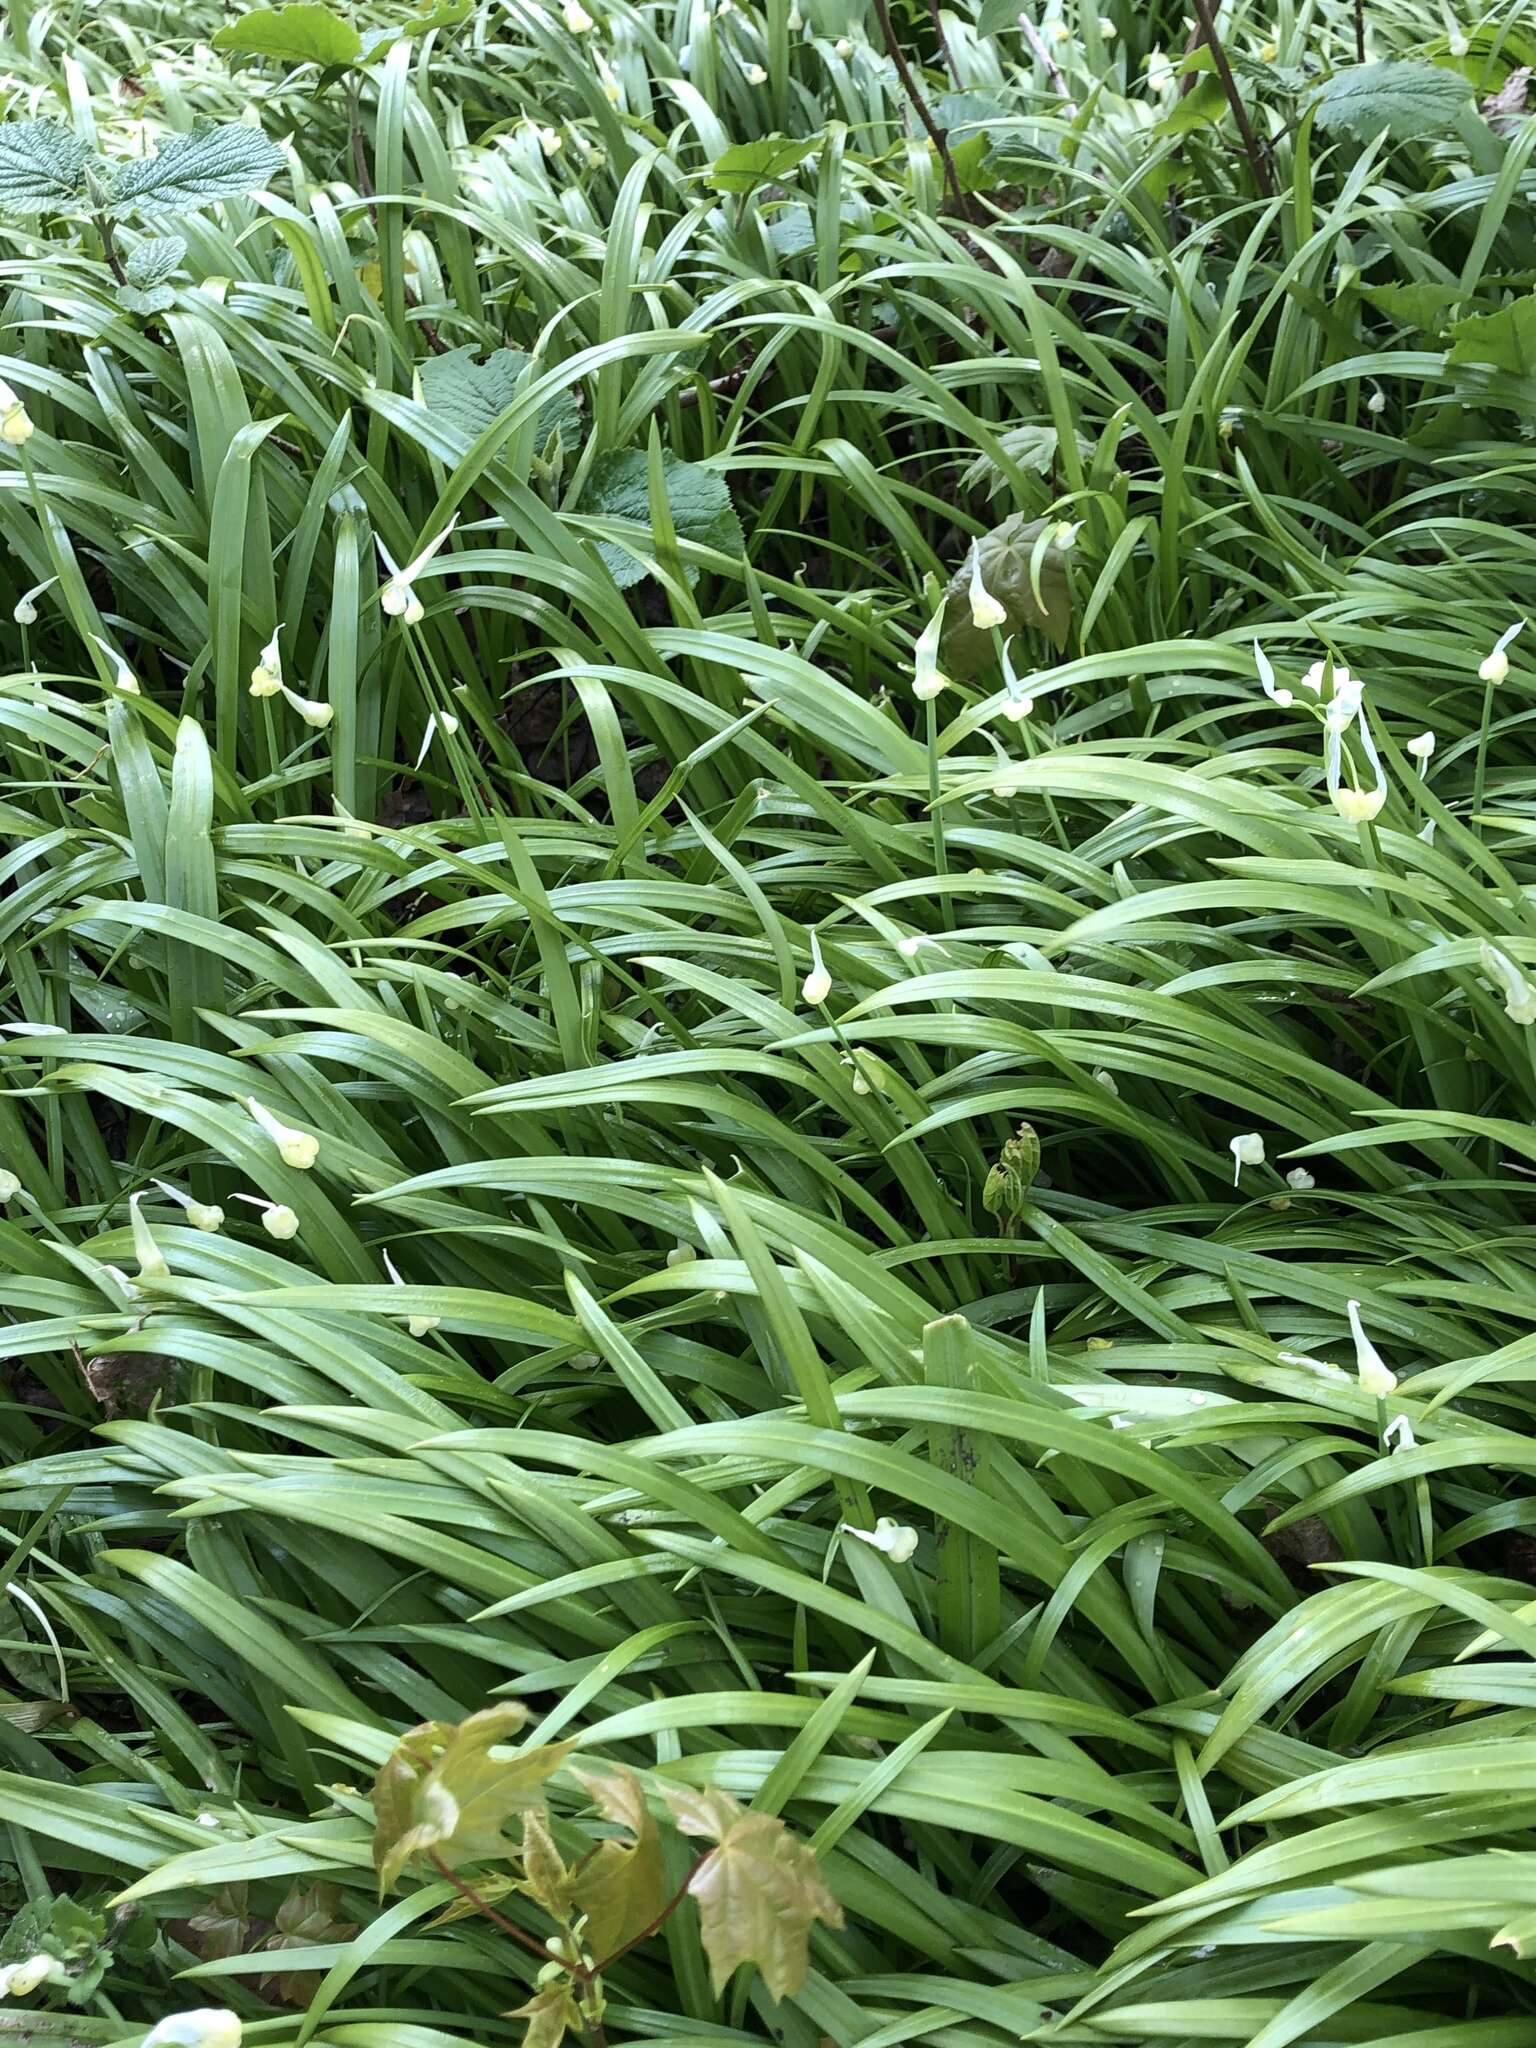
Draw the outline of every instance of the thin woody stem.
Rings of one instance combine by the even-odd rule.
[[[1272,195],[1273,183],[1266,155],[1252,126],[1215,23],[1210,0],[1193,0],[1202,39],[1211,52],[1218,77],[1237,124],[1243,144],[1261,191],[1266,198]]]
[[[501,1929],[545,1961],[549,1960],[549,1952],[544,1943],[517,1926],[475,1891],[469,1884],[462,1880],[434,1853],[429,1852],[428,1859],[435,1871],[462,1897]]]
[[[939,156],[954,208],[961,218],[969,218],[970,214],[946,138],[934,119],[915,76],[901,48],[890,17],[888,0],[874,0],[876,14],[887,51],[894,64],[904,91]]]

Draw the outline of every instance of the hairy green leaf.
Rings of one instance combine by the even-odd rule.
[[[1050,523],[1016,514],[976,540],[983,584],[1006,610],[1005,637],[1027,627],[1044,631],[1059,647],[1066,641],[1070,617],[1070,591],[1063,553],[1052,538],[1040,545]],[[940,663],[949,674],[963,680],[982,673],[996,662],[990,630],[977,629],[972,620],[970,596],[972,560],[969,552],[946,586]],[[1031,573],[1038,549],[1038,595]]]
[[[423,403],[472,441],[508,409],[532,370],[533,358],[521,351],[502,347],[480,361],[473,346],[464,346],[428,357],[419,367]],[[535,435],[536,446],[541,450],[556,433],[566,449],[575,448],[582,433],[583,417],[575,393],[567,389],[546,400],[540,409]]]
[[[724,479],[717,472],[681,460],[668,452],[662,460],[667,503],[678,537],[738,556],[744,551],[744,537]],[[651,519],[648,464],[645,454],[637,449],[611,452],[594,464],[579,507],[582,512],[629,520],[649,528]],[[615,542],[602,541],[597,550],[621,589],[633,584],[647,572],[631,551]]]
[[[0,122],[0,212],[24,216],[67,207],[84,197],[87,150],[70,129],[46,119]]]
[[[108,204],[112,213],[153,218],[183,213],[219,200],[243,195],[265,187],[283,164],[282,152],[258,130],[243,123],[232,123],[172,138],[154,155],[116,164],[108,193]]]
[[[1328,133],[1340,133],[1367,142],[1384,132],[1396,141],[1453,133],[1472,100],[1471,84],[1456,72],[1417,60],[1383,60],[1339,71],[1319,88],[1312,101],[1318,128]]]
[[[363,53],[363,39],[352,25],[330,9],[307,0],[294,0],[294,4],[255,9],[222,26],[212,37],[213,47],[225,53],[271,58],[289,64],[317,63],[323,67],[345,66],[356,62]]]
[[[735,145],[724,152],[711,164],[706,175],[711,186],[721,193],[740,194],[749,192],[760,183],[781,179],[801,164],[817,146],[814,139],[791,139],[775,136]]]
[[[1536,293],[1529,293],[1490,314],[1470,316],[1452,323],[1449,362],[1454,365],[1471,364],[1488,365],[1520,376],[1536,372]]]

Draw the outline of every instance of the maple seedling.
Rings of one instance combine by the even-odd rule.
[[[567,2032],[581,2032],[597,2048],[606,2048],[604,1974],[630,1950],[656,1933],[685,1898],[693,1898],[716,1997],[740,1965],[756,1966],[775,2001],[800,1991],[807,1977],[812,1925],[842,1926],[842,1913],[811,1850],[777,1816],[752,1812],[722,1790],[661,1783],[658,1790],[677,1833],[710,1843],[674,1888],[667,1882],[664,1841],[639,1777],[619,1765],[568,1771],[598,1821],[614,1827],[569,1861],[553,1836],[545,1788],[575,1745],[571,1740],[517,1752],[506,1745],[528,1719],[522,1706],[510,1702],[454,1722],[426,1722],[404,1734],[374,1784],[374,1860],[382,1895],[417,1858],[459,1895],[450,1913],[478,1912],[541,1960],[530,1998],[511,2015],[528,2020],[524,2048],[558,2048]],[[554,1925],[548,1934],[520,1925],[493,1902],[522,1895]],[[478,1883],[462,1874],[467,1865],[486,1871]],[[515,1817],[521,1837],[505,1832]]]

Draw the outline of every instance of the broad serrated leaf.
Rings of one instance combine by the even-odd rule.
[[[364,32],[360,62],[369,63],[384,55],[397,42],[463,23],[473,11],[472,0],[438,0],[438,4],[424,7],[394,25]]]
[[[325,67],[341,67],[357,62],[363,54],[364,43],[356,28],[326,7],[300,0],[295,4],[255,9],[222,26],[212,37],[212,47],[224,53],[264,57],[290,64],[312,62]]]
[[[1490,314],[1470,316],[1451,325],[1450,365],[1483,364],[1521,376],[1536,371],[1536,294],[1529,294]]]
[[[1217,76],[1206,73],[1196,78],[1191,88],[1175,100],[1170,110],[1157,124],[1153,132],[1162,137],[1176,137],[1213,124],[1221,119],[1228,106],[1225,90]]]
[[[121,162],[115,168],[108,196],[109,209],[116,214],[135,214],[149,218],[179,214],[208,203],[256,191],[267,185],[283,164],[282,151],[258,130],[242,123],[231,123],[171,139],[155,156]]]
[[[749,192],[760,183],[784,177],[808,157],[817,146],[814,139],[794,139],[775,136],[735,145],[727,150],[711,164],[705,175],[708,183],[718,192],[736,194]]]
[[[48,120],[26,120],[0,123],[0,212],[25,216],[67,207],[79,201],[85,190],[84,170],[88,151],[68,128]]]
[[[1457,285],[1420,281],[1416,282],[1364,287],[1362,296],[1391,319],[1430,334],[1438,334],[1444,325],[1447,314],[1467,293]]]
[[[1469,81],[1450,70],[1417,60],[1384,60],[1341,70],[1320,87],[1312,101],[1317,127],[1325,132],[1344,134],[1361,141],[1369,141],[1384,132],[1395,141],[1444,134],[1455,131],[1473,98]]]
[[[276,1931],[261,1944],[262,1953],[273,1953],[347,1941],[358,1932],[358,1924],[346,1920],[339,1914],[340,1890],[336,1884],[322,1881],[309,1886],[293,1885],[274,1915]],[[265,1986],[281,2000],[293,2005],[305,2004],[320,1980],[315,1971],[286,1971],[279,1964]]]
[[[668,452],[662,462],[668,507],[678,537],[735,556],[744,552],[744,537],[725,482],[716,472],[682,461]],[[593,467],[579,507],[583,513],[630,520],[649,529],[651,516],[647,457],[639,450],[624,450],[601,457]],[[620,588],[628,587],[648,572],[629,550],[605,540],[597,545],[599,554]],[[697,581],[697,571],[689,570],[689,581]]]
[[[1070,617],[1070,590],[1063,554],[1053,542],[1047,542],[1040,556],[1037,599],[1030,569],[1039,539],[1050,522],[1028,519],[1017,513],[976,541],[985,588],[1004,606],[1008,616],[1001,629],[1005,637],[1028,626],[1045,632],[1058,647],[1065,643]],[[970,601],[971,558],[969,553],[946,587],[944,620],[940,648],[940,666],[959,681],[986,671],[996,660],[991,633],[973,625]]]
[[[582,2025],[580,2013],[570,1993],[568,1979],[560,1979],[540,1989],[530,2001],[508,2013],[507,2017],[526,2019],[528,2023],[521,2048],[558,2048],[567,2031],[579,2031]]]
[[[605,1839],[572,1876],[570,1891],[573,1901],[586,1916],[585,1942],[588,1951],[599,1964],[636,1938],[660,1914],[668,1899],[660,1833],[647,1808],[643,1789],[629,1772],[590,1773],[573,1769],[572,1773],[605,1818],[629,1830],[631,1840]]]
[[[374,1860],[381,1888],[386,1890],[412,1855],[429,1854],[450,1867],[506,1853],[510,1846],[502,1832],[506,1820],[541,1803],[542,1787],[572,1746],[567,1742],[499,1758],[491,1753],[525,1723],[526,1710],[510,1701],[471,1716],[461,1723],[429,1722],[408,1731],[379,1772],[372,1791],[375,1815]]]
[[[144,237],[123,258],[123,269],[129,285],[144,289],[165,283],[174,273],[185,257],[187,244],[180,235]]]
[[[522,351],[502,347],[480,362],[472,345],[429,357],[420,367],[422,399],[430,411],[461,431],[471,441],[497,420],[512,403],[531,370],[534,359]],[[536,447],[542,449],[556,432],[567,449],[574,448],[581,436],[583,419],[575,394],[566,390],[547,400],[540,408],[535,436]]]
[[[154,285],[142,288],[129,284],[117,286],[115,294],[118,305],[128,312],[140,315],[152,315],[166,310],[174,304],[176,295],[169,285]]]
[[[666,1787],[662,1790],[681,1832],[713,1839],[717,1845],[696,1868],[687,1886],[699,1909],[700,1937],[709,1960],[714,1992],[718,1997],[739,1965],[755,1964],[775,2001],[800,1991],[808,1974],[810,1929],[816,1920],[835,1928],[843,1925],[843,1912],[827,1886],[814,1853],[775,1816],[750,1812],[721,1790]]]

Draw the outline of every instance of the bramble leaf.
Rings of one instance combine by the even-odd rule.
[[[31,215],[76,204],[84,196],[87,147],[64,125],[44,119],[0,122],[0,212],[18,215]]]
[[[1454,71],[1418,60],[1383,60],[1342,70],[1322,84],[1312,100],[1317,128],[1327,133],[1343,133],[1364,143],[1385,131],[1394,141],[1446,134],[1455,131],[1472,97],[1472,85]]]
[[[502,1831],[506,1819],[541,1804],[541,1789],[572,1745],[567,1741],[514,1756],[498,1757],[491,1753],[526,1722],[526,1709],[509,1702],[470,1716],[461,1723],[429,1722],[408,1731],[379,1772],[372,1792],[375,1814],[374,1860],[382,1891],[389,1887],[412,1855],[429,1853],[450,1867],[506,1853],[511,1848]]]
[[[224,53],[265,57],[291,64],[311,62],[327,67],[345,66],[357,62],[363,53],[363,39],[352,25],[326,7],[301,0],[296,4],[257,8],[222,26],[212,37],[212,47]]]
[[[425,405],[472,441],[505,412],[532,371],[533,358],[521,351],[501,347],[479,362],[472,344],[431,356],[420,365],[422,399]],[[546,400],[540,408],[534,441],[541,450],[556,432],[567,450],[575,447],[581,436],[583,418],[575,393],[567,389]]]
[[[1038,597],[1030,575],[1036,546],[1049,523],[1016,514],[977,540],[982,578],[987,591],[1003,605],[1008,615],[1001,629],[1005,637],[1027,626],[1044,631],[1058,647],[1066,642],[1070,613],[1070,590],[1062,551],[1051,541],[1041,551],[1038,574]],[[983,672],[995,660],[991,633],[977,628],[972,622],[969,592],[972,564],[969,552],[945,589],[945,613],[940,649],[940,665],[959,681]]]
[[[755,1964],[775,2001],[801,1990],[809,1970],[809,1932],[816,1920],[834,1928],[843,1925],[842,1909],[827,1887],[814,1853],[775,1816],[750,1812],[721,1790],[665,1786],[663,1791],[681,1832],[714,1839],[717,1845],[698,1865],[687,1887],[699,1908],[701,1939],[709,1960],[714,1993],[720,1995],[738,1965]]]
[[[712,163],[705,175],[709,184],[720,193],[745,194],[762,182],[781,179],[798,166],[817,147],[815,139],[797,139],[774,136],[738,144],[728,149]]]
[[[585,1938],[588,1951],[599,1964],[636,1938],[660,1913],[668,1900],[660,1833],[648,1810],[640,1782],[629,1772],[607,1771],[598,1773],[573,1770],[573,1774],[605,1818],[629,1830],[631,1840],[605,1839],[572,1876],[571,1897],[587,1919]]]
[[[433,30],[455,26],[467,19],[472,11],[472,0],[437,0],[437,4],[425,6],[392,25],[363,32],[360,62],[365,64],[374,61],[401,40],[426,34]]]
[[[667,454],[662,459],[667,502],[678,537],[736,556],[744,552],[744,537],[724,479],[715,472]],[[582,512],[634,521],[650,530],[649,464],[642,450],[609,452],[594,464],[579,508]],[[640,580],[648,570],[629,548],[610,541],[600,541],[597,550],[621,590]],[[690,570],[689,581],[697,581],[697,571]]]
[[[1536,366],[1536,294],[1529,293],[1494,312],[1458,320],[1451,326],[1451,345],[1448,360],[1451,365],[1488,365],[1518,375],[1528,375]]]
[[[117,163],[108,192],[108,206],[114,214],[136,214],[150,218],[181,213],[218,200],[244,195],[263,188],[283,165],[282,152],[262,132],[243,123],[228,123],[214,128],[173,137],[153,156]]]

